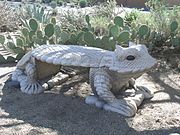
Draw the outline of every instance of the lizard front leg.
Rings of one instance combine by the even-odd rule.
[[[91,78],[93,78],[93,81],[91,85],[94,90],[95,90],[95,95],[96,93],[97,97],[91,96],[86,98],[86,103],[91,104],[93,104],[93,102],[96,106],[99,105],[98,107],[102,107],[103,109],[108,110],[119,113],[126,116],[133,116],[136,112],[137,108],[136,104],[133,100],[125,99],[117,99],[113,93],[111,91],[111,79],[109,75],[106,70],[107,69],[98,68],[94,68],[90,70]],[[91,101],[94,100],[94,102]]]

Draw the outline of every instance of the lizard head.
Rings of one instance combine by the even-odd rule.
[[[150,69],[156,65],[156,61],[153,57],[149,55],[148,51],[145,45],[137,44],[130,42],[128,48],[124,48],[118,45],[116,45],[116,50],[114,51],[115,55],[115,59],[114,63],[112,67],[110,67],[110,70],[115,70],[119,72],[120,73],[125,73],[129,72],[133,73],[144,72]]]

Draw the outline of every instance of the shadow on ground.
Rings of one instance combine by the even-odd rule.
[[[163,100],[151,101],[154,103],[158,103],[171,102],[180,103],[180,82],[178,83],[172,79],[167,75],[166,74],[165,72],[163,75],[165,77],[161,77],[161,74],[163,73],[156,72],[152,74],[148,74],[152,79],[153,82],[158,84],[161,88],[163,90],[159,90],[154,93],[156,94],[162,92],[166,93],[168,94],[170,98],[165,100]],[[163,80],[165,81],[163,81],[162,78],[167,78]],[[179,81],[180,79],[180,75],[178,79]]]
[[[61,135],[100,135],[113,134],[118,135],[120,131],[124,135],[128,132],[130,128],[127,123],[124,117],[115,113],[106,112],[102,110],[86,105],[82,99],[76,97],[64,96],[61,92],[60,94],[48,92],[37,95],[28,95],[21,93],[18,89],[14,90],[8,88],[4,85],[3,91],[3,95],[0,104],[1,108],[5,110],[10,115],[6,118],[15,118],[24,121],[20,124],[28,123],[32,125],[37,127],[50,128],[56,131]],[[7,127],[15,125],[2,125],[0,126]]]
[[[23,132],[30,135],[37,135],[44,134],[44,130],[40,130],[46,128],[50,129],[60,135],[167,135],[174,132],[180,132],[180,127],[164,128],[156,130],[152,130],[136,131],[136,129],[131,128],[133,118],[126,118],[116,113],[109,112],[101,110],[91,106],[85,104],[83,99],[79,97],[69,96],[64,96],[61,91],[47,91],[44,93],[36,95],[30,95],[24,94],[18,89],[14,89],[10,88],[6,85],[1,87],[2,92],[0,104],[1,110],[2,110],[9,115],[0,114],[0,119],[12,119],[21,120],[21,122],[9,122],[0,124],[0,130],[7,128],[11,128],[19,126],[23,127],[24,125],[29,124],[33,127],[38,127],[38,129],[36,128],[27,129],[26,128],[27,132]],[[23,129],[18,129],[20,130],[14,131],[14,133],[19,133]],[[10,135],[13,132],[9,131]],[[51,134],[51,131],[48,133]]]

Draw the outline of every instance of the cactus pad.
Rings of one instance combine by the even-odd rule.
[[[54,32],[54,26],[51,22],[50,24],[47,24],[45,28],[45,34],[48,38],[49,37],[53,36]]]
[[[119,43],[125,43],[129,41],[130,33],[127,31],[122,31],[119,35],[119,37],[117,39]]]
[[[139,36],[142,37],[148,34],[149,30],[149,27],[146,25],[141,25],[138,31]]]
[[[177,21],[173,21],[172,23],[171,21],[170,28],[173,33],[178,27],[178,22]]]
[[[0,44],[2,44],[2,46],[5,42],[5,36],[1,35],[0,36]]]
[[[123,22],[124,22],[122,18],[120,16],[116,16],[114,19],[114,24],[120,27],[123,27]]]
[[[32,18],[29,20],[29,24],[30,28],[34,31],[37,31],[38,27],[38,24],[36,20]]]

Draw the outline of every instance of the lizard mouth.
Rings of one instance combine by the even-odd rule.
[[[134,70],[133,69],[134,74],[136,72],[142,72],[142,73],[150,71],[152,69],[157,67],[157,60],[153,58],[149,61],[147,62],[150,63],[150,64],[144,67],[144,70],[143,68],[139,68],[140,69],[139,71],[138,68],[137,69],[138,70]]]

